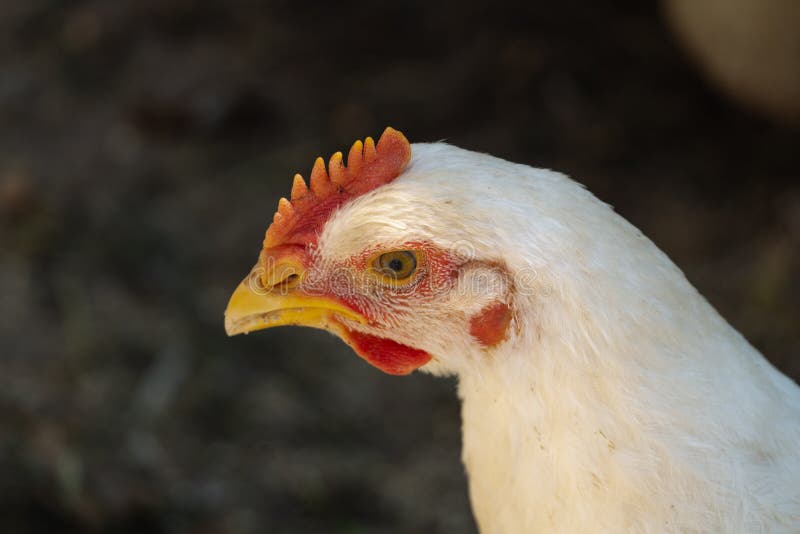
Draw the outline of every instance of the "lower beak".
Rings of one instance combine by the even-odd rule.
[[[341,335],[341,325],[334,320],[338,317],[364,323],[368,322],[362,315],[353,311],[330,297],[307,295],[292,289],[286,290],[279,287],[268,290],[253,281],[258,279],[251,273],[237,287],[230,299],[225,314],[225,329],[229,336],[278,326],[289,325],[307,326],[328,330]]]

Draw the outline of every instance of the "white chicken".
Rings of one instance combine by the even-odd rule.
[[[398,131],[387,129],[376,146],[371,139],[353,145],[345,168],[341,152],[332,156],[327,170],[318,158],[308,185],[296,175],[291,200],[281,199],[257,265],[232,295],[224,322],[230,335],[288,323],[324,328],[340,336],[364,359],[388,373],[405,374],[417,369],[440,375],[456,374],[463,406],[463,460],[468,473],[471,502],[480,530],[486,533],[585,532],[800,532],[800,387],[775,369],[707,303],[663,252],[611,208],[562,174],[521,165],[439,143],[410,145]]]

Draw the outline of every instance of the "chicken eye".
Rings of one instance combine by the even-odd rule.
[[[402,281],[410,277],[416,271],[417,265],[417,258],[415,252],[404,250],[398,250],[384,253],[377,257],[375,261],[374,268],[378,273],[391,281]]]

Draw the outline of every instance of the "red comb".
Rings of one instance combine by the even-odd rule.
[[[308,187],[300,174],[295,174],[291,194],[291,201],[281,197],[272,223],[267,230],[263,244],[265,249],[287,244],[304,245],[310,242],[315,242],[321,228],[333,210],[347,201],[371,191],[393,180],[403,172],[411,158],[411,145],[402,133],[389,127],[384,131],[377,144],[368,136],[364,142],[356,141],[348,153],[347,166],[343,165],[342,152],[335,153],[330,159],[327,172],[322,158],[317,158],[312,169]]]

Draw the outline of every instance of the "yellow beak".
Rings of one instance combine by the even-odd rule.
[[[261,275],[257,265],[246,278],[237,287],[230,299],[225,314],[225,329],[229,336],[278,326],[289,325],[307,326],[328,330],[341,335],[341,326],[333,321],[337,316],[363,323],[367,320],[362,316],[329,297],[304,294],[284,284],[270,285],[268,280],[266,284],[260,282]]]

